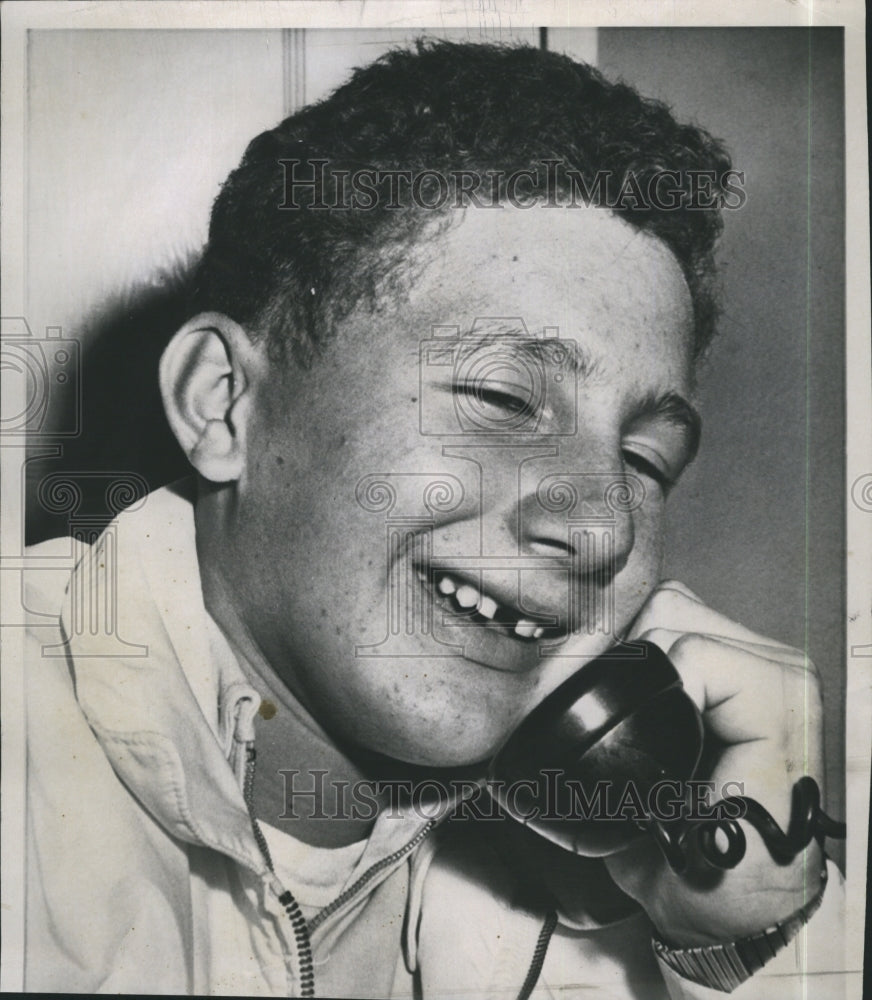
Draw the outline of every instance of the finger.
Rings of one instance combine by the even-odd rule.
[[[748,642],[733,638],[721,636],[715,636],[719,641],[742,651],[774,660],[801,671],[815,668],[803,652],[792,647],[771,645],[759,642]],[[656,645],[668,655],[673,644],[686,633],[663,628],[654,628],[638,637],[639,639],[651,642]]]
[[[756,633],[706,605],[691,591],[678,581],[666,581],[656,589],[641,610],[631,627],[627,639],[639,638],[646,632],[659,628],[685,633],[697,633],[785,650],[792,648]]]
[[[714,787],[713,805],[721,797],[740,795],[756,800],[769,814],[785,833],[790,825],[794,785],[801,776],[808,775],[814,778],[823,792],[822,772],[818,761],[809,753],[798,755],[780,755],[776,743],[738,744],[725,750],[709,778]]]
[[[729,745],[768,740],[776,749],[781,760],[812,761],[818,774],[821,755],[821,703],[819,686],[815,674],[791,669],[779,662],[744,651],[731,644],[707,637],[686,634],[671,645],[670,654],[688,692],[700,706],[707,730]]]

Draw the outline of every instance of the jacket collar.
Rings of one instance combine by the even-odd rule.
[[[193,504],[194,482],[184,481],[149,494],[142,508],[126,511],[113,521],[74,569],[60,618],[71,653],[71,667],[81,708],[117,774],[154,818],[176,838],[219,850],[266,878],[268,869],[255,840],[238,773],[231,765],[234,742],[253,737],[252,718],[260,704],[260,696],[250,685],[224,637],[205,609],[196,550]],[[403,848],[426,824],[425,818],[393,815],[378,821],[361,862],[371,866]],[[109,612],[95,631],[89,626],[105,611]]]

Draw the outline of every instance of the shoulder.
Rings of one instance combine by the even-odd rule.
[[[47,617],[56,617],[60,615],[64,598],[74,569],[91,548],[88,544],[68,536],[63,536],[44,541],[26,548],[22,578],[22,603],[25,610],[30,616]],[[28,625],[45,624],[29,617]]]
[[[82,758],[81,750],[94,745],[93,736],[78,705],[67,645],[61,623],[61,614],[74,569],[91,547],[68,536],[49,540],[26,549],[24,567],[21,573],[21,599],[24,625],[21,664],[21,688],[24,698],[24,728],[28,748],[29,776],[47,787],[52,784],[48,777],[58,770],[59,761],[71,762]]]

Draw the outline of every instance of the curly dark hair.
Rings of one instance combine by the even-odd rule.
[[[719,180],[732,165],[721,143],[694,125],[678,123],[664,103],[644,98],[628,85],[608,82],[598,71],[566,56],[530,47],[423,40],[413,49],[397,49],[361,69],[326,99],[300,111],[251,141],[240,165],[228,178],[214,204],[207,244],[195,276],[195,308],[222,311],[247,327],[253,337],[268,336],[275,345],[293,344],[294,351],[307,358],[336,321],[368,297],[374,301],[427,223],[452,216],[452,203],[436,211],[400,210],[382,183],[372,206],[318,210],[317,203],[337,204],[337,187],[358,170],[440,173],[471,171],[481,175],[534,169],[538,180],[531,193],[546,197],[544,162],[551,160],[589,177],[602,170],[619,181],[631,173],[641,185],[663,171],[675,171],[676,187],[687,193],[692,172],[709,171]],[[615,207],[605,186],[591,200],[662,240],[676,256],[689,286],[694,307],[696,357],[703,353],[712,335],[717,314],[712,251],[723,226],[718,208],[689,205],[664,210],[650,204]],[[286,166],[311,163],[329,163],[308,203],[287,206]],[[495,197],[505,200],[505,181],[499,181]],[[569,184],[561,173],[557,186]]]

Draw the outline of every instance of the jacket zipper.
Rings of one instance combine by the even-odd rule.
[[[315,997],[314,964],[310,939],[306,922],[298,903],[291,892],[285,889],[278,897],[279,904],[283,906],[292,926],[300,983],[300,993],[303,998]],[[257,756],[253,741],[247,741],[245,745],[245,767],[243,789],[243,796],[248,809],[253,833],[258,847],[271,873],[275,876],[272,858],[264,836],[254,812],[253,799],[253,790]]]
[[[287,889],[279,898],[280,904],[284,907],[292,925],[300,973],[301,996],[305,998],[314,997],[315,993],[313,957],[311,943],[311,933],[349,900],[363,889],[378,873],[391,866],[408,854],[426,838],[436,824],[436,819],[430,819],[410,841],[372,866],[346,890],[312,918],[307,924],[296,900]],[[246,748],[243,795],[249,810],[255,840],[270,871],[274,874],[273,862],[267,844],[254,813],[253,804],[253,790],[257,753],[252,741],[247,741]]]
[[[430,819],[420,831],[406,844],[372,866],[354,883],[314,916],[308,923],[308,928],[310,935],[332,915],[371,881],[375,876],[386,868],[391,866],[408,854],[420,843],[424,840],[436,824],[436,819]]]

